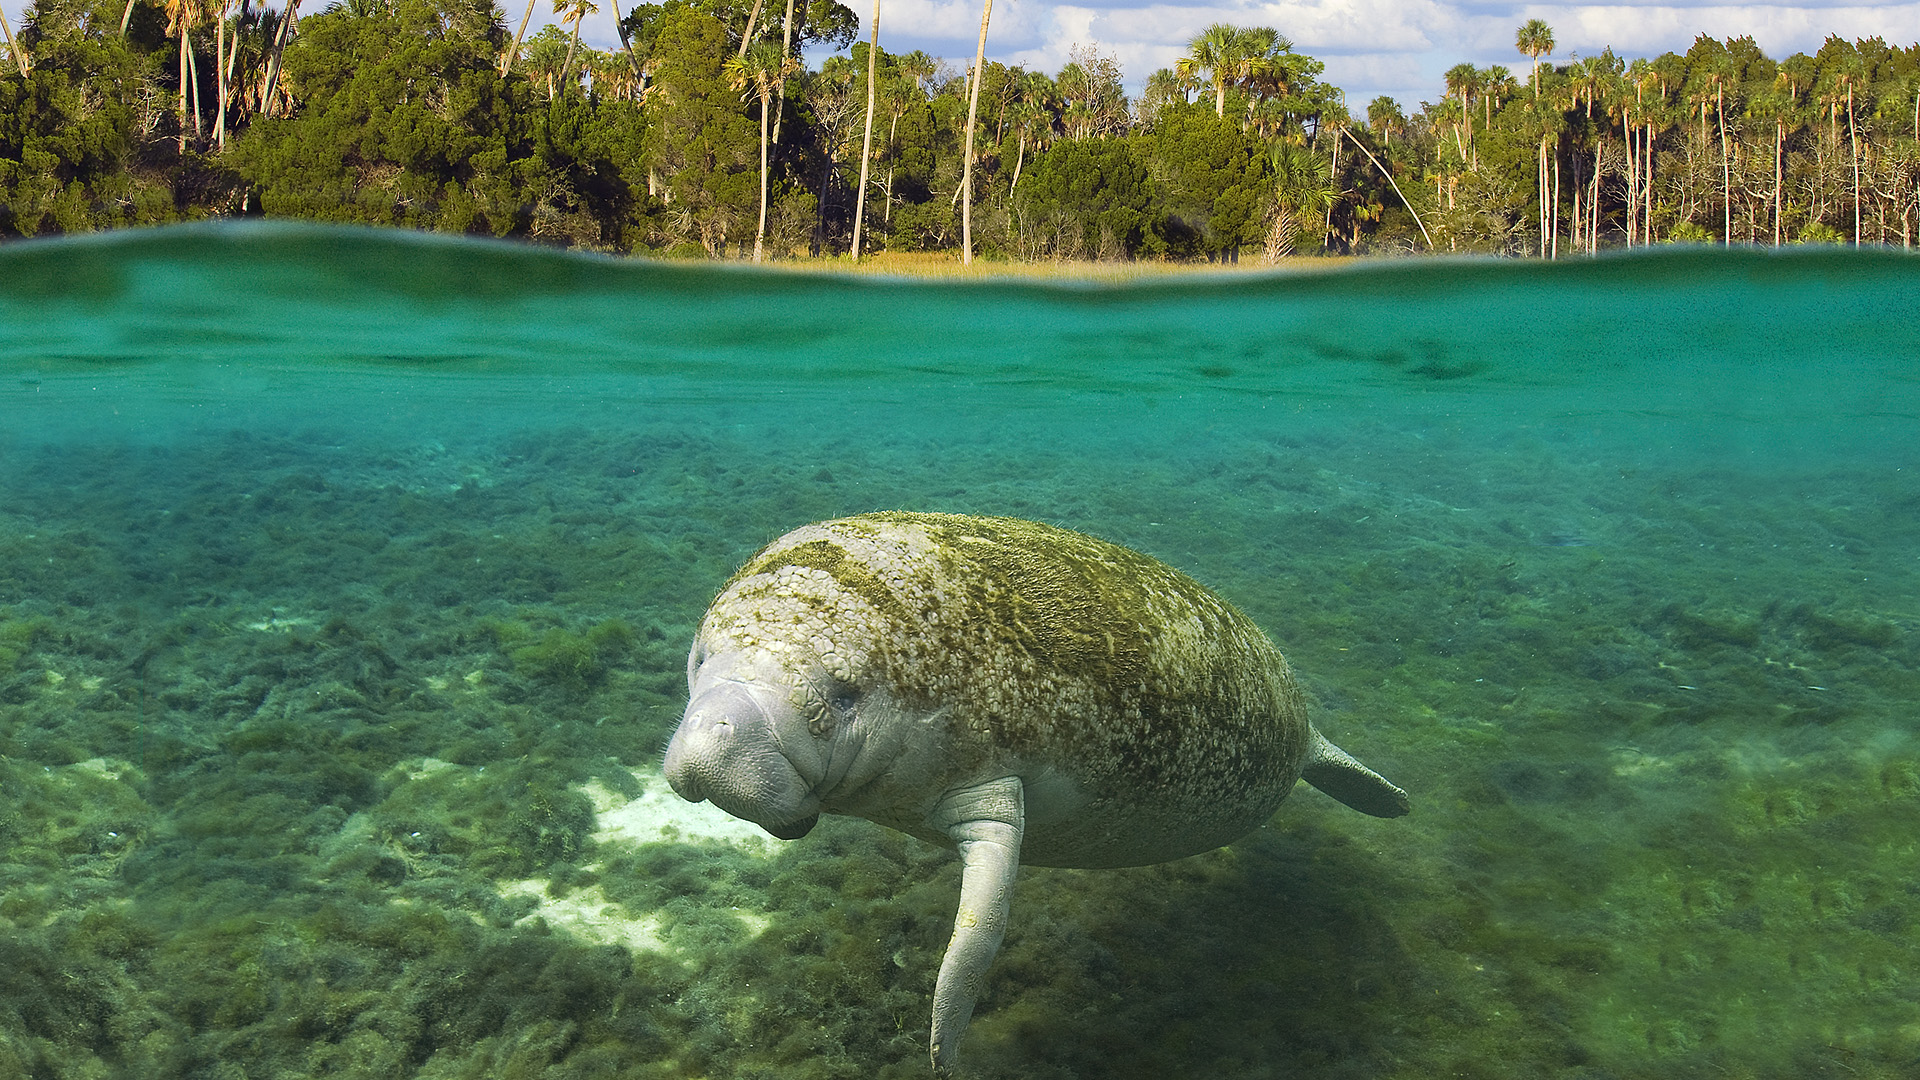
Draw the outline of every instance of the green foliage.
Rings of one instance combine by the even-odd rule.
[[[1101,138],[1060,142],[1034,160],[1015,193],[1015,203],[1028,238],[1028,253],[1063,258],[1133,257],[1154,251],[1159,241],[1154,214],[1153,191],[1145,164],[1139,159],[1135,141],[1119,138]]]
[[[740,94],[729,87],[722,68],[728,56],[726,29],[719,20],[688,7],[669,7],[662,15],[652,49],[660,58],[654,84],[664,101],[652,118],[643,150],[649,174],[667,177],[662,197],[669,207],[656,228],[654,242],[665,248],[696,242],[710,256],[719,256],[729,244],[752,238],[758,194],[759,128],[744,112]]]
[[[32,649],[36,641],[49,634],[54,624],[47,617],[11,618],[0,616],[0,674],[10,671],[23,660]]]
[[[51,0],[33,7],[18,39],[34,58],[33,69],[23,81],[10,63],[0,68],[0,237],[88,231],[96,228],[166,222],[179,218],[166,184],[142,166],[138,134],[149,106],[127,90],[153,77],[159,62],[139,45],[98,29],[108,19],[117,29],[121,6],[111,0]]]
[[[618,619],[596,624],[582,634],[558,626],[547,630],[537,642],[514,649],[511,655],[516,671],[531,678],[567,684],[582,684],[596,680],[604,675],[608,664],[619,661],[633,645],[635,636],[631,627]]]
[[[441,9],[427,0],[401,0],[392,6],[372,5],[362,14],[340,6],[302,20],[302,34],[287,48],[284,77],[303,105],[294,118],[258,120],[233,153],[236,169],[258,188],[261,207],[270,215],[508,235],[527,232],[549,170],[535,152],[535,126],[527,82],[501,79],[494,66],[492,40],[483,32],[443,25]]]
[[[1175,255],[1206,254],[1210,259],[1236,259],[1241,247],[1260,242],[1269,188],[1265,153],[1259,141],[1229,120],[1216,117],[1202,105],[1165,108],[1148,143],[1148,152],[1163,180],[1158,189],[1167,218],[1166,231],[1168,250]]]

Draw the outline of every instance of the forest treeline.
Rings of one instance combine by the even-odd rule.
[[[859,218],[864,250],[956,250],[967,211],[974,250],[1002,258],[1270,259],[1311,253],[1478,252],[1547,256],[1672,241],[1762,245],[1811,242],[1912,246],[1920,231],[1920,46],[1830,37],[1816,54],[1770,59],[1748,38],[1698,38],[1686,53],[1626,61],[1609,51],[1556,63],[1551,29],[1536,19],[1516,31],[1516,66],[1453,67],[1437,100],[1410,111],[1382,96],[1356,115],[1316,61],[1272,29],[1212,25],[1130,100],[1115,60],[1087,47],[1055,74],[987,62],[979,89],[972,169],[965,169],[970,76],[921,53],[870,52],[855,12],[833,0],[675,0],[614,9],[622,45],[603,52],[578,39],[594,0],[547,0],[560,23],[526,35],[531,13],[481,0],[341,0],[316,13],[229,0],[36,0],[0,58],[0,238],[256,214],[501,236],[593,250],[715,257],[843,254]],[[837,50],[814,70],[802,50],[822,44]]]

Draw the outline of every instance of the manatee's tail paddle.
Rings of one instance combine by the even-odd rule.
[[[1302,778],[1319,790],[1354,809],[1375,817],[1390,818],[1409,814],[1410,804],[1407,793],[1370,769],[1329,741],[1316,730],[1311,730],[1312,741],[1302,773]]]

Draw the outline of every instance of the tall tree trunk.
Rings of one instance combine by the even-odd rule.
[[[1637,145],[1631,121],[1631,109],[1623,109],[1622,118],[1623,144],[1627,182],[1625,191],[1626,199],[1626,214],[1625,225],[1626,247],[1631,248],[1635,245],[1637,224],[1637,186],[1638,168]]]
[[[1330,248],[1335,237],[1332,220],[1334,207],[1337,200],[1337,195],[1335,199],[1330,199],[1326,209],[1322,244],[1323,249]],[[1330,174],[1330,185],[1337,189],[1338,161],[1340,142],[1336,134],[1332,148]]]
[[[287,41],[296,18],[299,0],[289,0],[276,34],[267,72],[262,85],[261,108],[264,113],[269,111]],[[529,15],[532,10],[530,0]]]
[[[250,9],[249,0],[241,0],[227,51],[227,57],[224,71],[223,100],[231,103],[232,89],[235,85],[235,74],[241,34],[241,27]]]
[[[1849,83],[1847,105],[1854,183],[1854,247],[1861,247],[1861,172],[1857,124],[1855,119],[1853,86]]]
[[[580,23],[583,12],[576,10],[574,14],[572,33],[570,37],[568,50],[565,56],[559,78],[559,84],[562,89],[567,85],[567,76],[571,69],[571,63],[574,56],[579,39],[579,31]]]
[[[768,208],[769,165],[769,116],[771,97],[771,87],[764,87],[759,95],[762,108],[760,128],[760,170],[759,213],[753,258],[756,263],[762,262],[764,257],[764,239],[766,231]]]
[[[869,61],[867,76],[867,98],[860,170],[851,249],[851,258],[856,264],[861,254],[863,224],[870,165],[874,115],[877,101],[876,77],[877,69],[877,41],[880,12],[879,0],[875,0],[870,32]]]
[[[624,24],[624,20],[620,12],[618,0],[612,0],[612,8],[623,51],[628,61],[629,67],[634,78],[634,100],[638,100],[638,94],[645,89],[644,85],[645,77],[641,67],[631,48],[630,37]]]
[[[1779,248],[1783,242],[1782,231],[1784,180],[1783,175],[1785,125],[1784,118],[1776,118],[1775,186],[1774,197],[1773,246]]]
[[[1589,254],[1597,254],[1598,240],[1600,194],[1601,162],[1603,147],[1597,137],[1594,157],[1594,169],[1588,202],[1589,216],[1587,232],[1589,248]]]
[[[1657,133],[1653,122],[1649,120],[1645,127],[1645,134],[1643,154],[1645,173],[1642,204],[1643,228],[1643,245],[1651,246],[1651,218],[1654,205],[1654,178],[1657,156]]]
[[[763,0],[755,0],[738,50],[737,57],[743,57],[748,46],[752,39],[759,15],[763,5]]]
[[[226,79],[227,58],[226,54],[225,5],[223,0],[220,10],[216,13],[215,27],[216,33],[216,92],[217,114],[215,124],[215,141],[218,149],[224,151],[226,140],[226,115],[228,104],[228,87]]]
[[[528,0],[528,5],[512,45],[501,58],[500,73],[503,78],[509,74],[517,58],[518,50],[523,39],[526,28],[530,20],[536,0]]]
[[[962,201],[963,265],[970,265],[973,257],[971,230],[971,211],[973,200],[974,140],[980,87],[984,79],[984,48],[987,37],[992,0],[984,0],[982,18],[970,91],[964,143],[963,175],[960,194]]]
[[[1392,175],[1371,152],[1347,127],[1341,126],[1338,130],[1342,132],[1364,153],[1390,185],[1414,219],[1428,245],[1430,251],[1435,249],[1430,235],[1419,218],[1416,211],[1398,187],[1397,183]]]
[[[1544,134],[1537,155],[1537,169],[1536,188],[1539,205],[1538,213],[1540,257],[1547,258],[1550,241],[1548,174],[1548,136]]]
[[[1557,260],[1559,236],[1558,232],[1560,195],[1560,163],[1556,146],[1552,155],[1552,206],[1551,224],[1553,235],[1551,258]]]
[[[192,84],[192,107],[194,134],[196,139],[203,137],[202,114],[203,108],[198,87],[197,58],[189,46],[186,53]],[[188,33],[184,28],[182,32],[183,42],[187,39]]]
[[[883,219],[884,226],[890,229],[891,221],[891,198],[894,187],[896,160],[890,156],[889,169],[884,188],[885,204]],[[903,109],[896,109],[893,114],[888,141],[888,149],[891,156],[897,135],[897,127],[903,113]]]
[[[786,80],[784,74],[777,88],[777,105],[774,122],[772,140],[775,145],[780,144],[784,110]],[[790,56],[792,49],[792,23],[794,0],[787,0],[783,32],[783,66]],[[864,190],[860,199],[864,203]]]
[[[180,127],[178,141],[178,153],[184,155],[187,147],[188,129],[187,109],[189,57],[188,41],[183,17],[179,37],[179,57],[178,61],[180,89],[178,106]]]
[[[1731,164],[1724,110],[1724,87],[1716,88],[1716,110],[1720,135],[1723,171],[1723,246],[1730,246],[1732,221],[1731,212],[1731,183],[1730,172]]]
[[[18,44],[5,20],[4,11],[0,9],[0,33],[4,33],[6,43],[10,53],[13,57],[22,79],[28,78],[30,66],[26,53]],[[122,33],[124,37],[125,20],[123,17],[123,28]],[[131,5],[128,10],[130,15]]]

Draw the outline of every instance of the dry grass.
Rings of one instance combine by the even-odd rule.
[[[781,270],[838,274],[883,275],[938,280],[1022,280],[1120,283],[1185,275],[1264,272],[1310,273],[1341,267],[1355,261],[1352,257],[1289,258],[1270,265],[1256,257],[1234,264],[1150,261],[1093,261],[1023,262],[977,259],[970,266],[962,264],[957,254],[950,252],[881,252],[866,256],[857,264],[843,256],[816,258],[801,256],[768,264]]]

